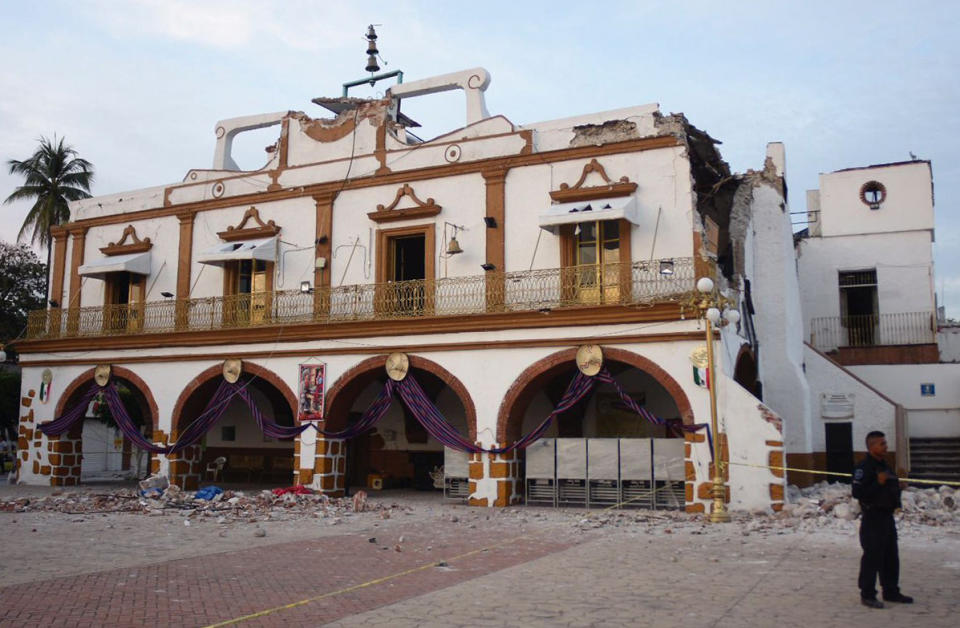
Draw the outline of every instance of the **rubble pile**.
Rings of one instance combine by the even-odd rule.
[[[822,482],[802,489],[792,485],[788,487],[787,500],[781,512],[775,514],[773,518],[799,520],[816,523],[829,524],[831,520],[852,521],[858,519],[861,511],[858,501],[852,497],[850,484]],[[960,490],[944,485],[926,488],[908,487],[902,491],[902,509],[898,517],[903,523],[936,526],[947,526],[960,529]]]
[[[365,494],[347,498],[333,498],[323,495],[289,489],[265,490],[251,492],[226,490],[208,499],[197,497],[197,492],[180,490],[175,484],[162,489],[153,489],[148,492],[131,489],[119,489],[107,493],[57,492],[45,497],[20,498],[0,501],[0,512],[55,512],[79,515],[122,512],[158,516],[179,514],[187,519],[186,525],[208,519],[221,523],[234,522],[281,521],[308,518],[326,519],[330,525],[337,525],[344,518],[362,512],[369,512],[384,519],[389,519],[393,510],[413,510],[396,504],[367,502]]]

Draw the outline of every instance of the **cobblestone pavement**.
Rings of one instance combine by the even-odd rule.
[[[248,549],[13,585],[0,589],[0,625],[33,626],[204,626],[314,597],[311,602],[243,622],[245,626],[312,625],[351,615],[484,575],[567,547],[571,544],[544,536],[503,543],[518,536],[516,529],[492,526],[482,530],[458,528],[453,537],[444,531],[429,531],[420,526],[394,527],[388,535],[352,534]],[[355,586],[403,572],[412,573],[360,588]],[[69,560],[69,547],[64,547],[63,560]],[[333,596],[324,594],[354,588]]]
[[[960,613],[960,539],[952,538],[940,543],[915,543],[901,538],[902,588],[918,600],[912,605],[889,605],[881,611],[861,607],[855,582],[859,553],[855,536],[821,532],[745,537],[736,523],[725,529],[708,529],[700,534],[636,534],[614,531],[556,553],[467,582],[337,621],[330,626],[440,626],[620,626],[683,627],[710,626],[804,627],[870,625],[956,628]]]
[[[854,583],[859,557],[855,522],[836,522],[827,528],[779,527],[741,516],[734,523],[715,526],[687,516],[637,511],[611,514],[543,509],[476,509],[424,501],[402,504],[386,521],[374,512],[347,517],[337,526],[319,518],[230,525],[198,520],[188,527],[180,514],[158,517],[124,514],[66,517],[58,513],[0,513],[5,572],[0,568],[0,626],[200,626],[241,619],[241,626],[315,625],[354,626],[712,626],[847,626],[860,622],[904,626],[956,626],[960,611],[960,534],[955,530],[932,526],[911,526],[901,531],[902,581],[904,592],[917,596],[917,604],[872,611],[859,605]],[[266,536],[252,533],[262,525]]]

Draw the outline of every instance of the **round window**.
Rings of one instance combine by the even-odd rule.
[[[876,181],[869,181],[860,188],[860,200],[874,210],[878,209],[884,201],[886,197],[886,190],[884,185]]]

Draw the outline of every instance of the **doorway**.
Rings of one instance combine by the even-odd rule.
[[[825,424],[825,431],[827,466],[827,472],[851,474],[853,470],[852,423],[848,422]],[[850,477],[842,477],[839,481],[850,483]]]

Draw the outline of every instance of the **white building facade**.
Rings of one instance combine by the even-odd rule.
[[[141,431],[158,447],[176,443],[208,407],[227,371],[251,392],[249,405],[233,398],[220,420],[196,444],[175,453],[151,455],[151,468],[186,488],[196,488],[212,460],[225,456],[224,479],[306,485],[333,495],[367,485],[422,487],[431,469],[447,466],[447,487],[478,506],[510,505],[545,489],[557,501],[597,503],[626,496],[654,505],[662,492],[673,505],[693,512],[709,510],[711,454],[705,431],[691,426],[711,422],[709,394],[695,375],[690,355],[701,355],[705,339],[693,285],[700,276],[713,276],[735,305],[743,296],[721,260],[730,240],[729,209],[712,205],[709,191],[728,173],[710,138],[677,115],[666,116],[650,105],[522,126],[486,113],[482,98],[490,77],[480,68],[394,87],[383,100],[316,99],[336,114],[328,120],[288,111],[224,121],[217,125],[214,169],[190,169],[180,183],[79,201],[72,206],[73,222],[53,230],[51,309],[33,314],[27,339],[19,344],[23,374],[19,480],[28,483],[67,485],[79,483],[84,438],[78,429],[47,437],[39,427],[75,407],[95,380],[97,366],[128,392]],[[781,418],[733,377],[749,347],[744,322],[721,329],[716,374],[722,450],[731,508],[780,508],[785,474],[767,466],[785,459]],[[346,441],[308,429],[291,441],[264,437],[250,414],[254,405],[265,419],[290,429],[308,422],[333,433],[355,424],[381,395],[394,366],[416,381],[447,424],[479,448],[509,447],[548,417],[580,371],[576,358],[581,347],[599,347],[603,367],[617,383],[602,383],[555,419],[543,436],[554,455],[554,476],[532,478],[528,451],[456,453],[423,427],[419,410],[396,400],[374,428]],[[412,121],[397,113],[399,101],[445,89],[463,89],[467,103],[465,127],[426,142],[408,132]],[[229,151],[238,132],[274,125],[279,133],[265,166],[258,171],[237,171]],[[316,378],[324,399],[315,415],[305,411],[304,372]],[[660,421],[641,418],[617,401],[621,390]],[[601,472],[596,465],[613,450],[620,464]]]

